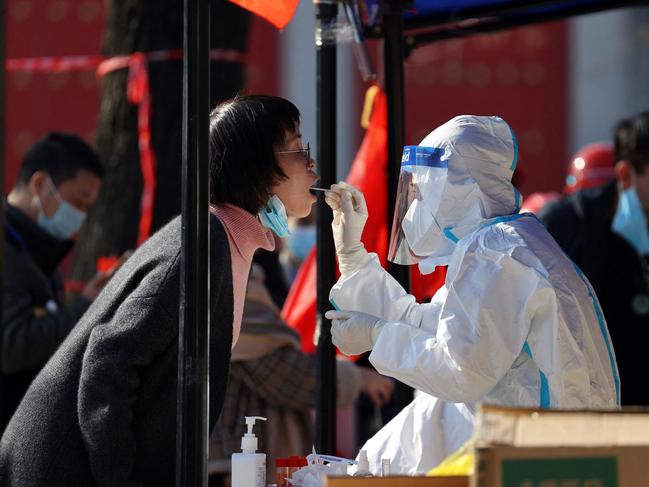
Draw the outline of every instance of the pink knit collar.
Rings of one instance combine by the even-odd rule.
[[[262,226],[256,216],[236,206],[229,204],[210,205],[210,210],[223,224],[230,239],[235,245],[239,253],[246,261],[250,262],[255,251],[260,248],[270,251],[274,250],[275,246],[275,240],[272,231]]]

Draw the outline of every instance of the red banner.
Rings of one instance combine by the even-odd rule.
[[[267,20],[280,29],[284,28],[290,21],[294,14],[298,4],[298,0],[275,0],[271,1],[265,0],[229,0],[233,3]]]

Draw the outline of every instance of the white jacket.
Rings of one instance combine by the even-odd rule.
[[[613,408],[619,406],[619,381],[614,353],[600,306],[587,280],[561,250],[539,221],[529,213],[494,220],[459,241],[451,257],[445,283],[427,304],[419,304],[382,268],[375,254],[355,273],[339,280],[331,291],[330,298],[339,309],[361,311],[378,316],[386,321],[369,358],[379,372],[394,377],[415,388],[448,402],[469,403],[481,401],[499,405],[565,408]]]

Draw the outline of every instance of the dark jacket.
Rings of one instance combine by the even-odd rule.
[[[34,377],[55,351],[91,303],[82,296],[66,306],[63,300],[63,287],[57,268],[72,246],[72,242],[58,240],[44,231],[19,210],[5,203],[5,224],[2,364],[3,412],[0,425],[2,431]]]
[[[180,219],[176,218],[147,241],[118,271],[34,381],[8,426],[0,443],[0,486],[88,486],[174,485],[175,464],[177,357],[179,307]],[[221,409],[227,381],[232,335],[233,305],[231,264],[227,237],[222,225],[215,217],[211,217],[210,330],[210,380],[209,427],[213,427]]]
[[[617,203],[616,181],[601,187],[577,192],[563,200],[550,204],[540,213],[540,217],[561,247],[585,274],[595,289],[605,317],[615,351],[621,384],[621,405],[649,405],[649,390],[646,386],[646,345],[649,341],[649,276],[647,270],[646,257],[640,256],[627,241],[610,230]]]
[[[576,192],[561,200],[550,203],[543,208],[539,216],[557,242],[570,258],[575,262],[588,278],[598,295],[602,289],[605,270],[605,258],[608,248],[610,229],[616,206],[617,197],[616,182],[614,181],[603,186]]]

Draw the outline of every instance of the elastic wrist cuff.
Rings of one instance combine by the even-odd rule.
[[[362,244],[358,248],[351,252],[341,253],[337,254],[341,275],[348,275],[356,271],[365,265],[370,258],[368,253]]]

